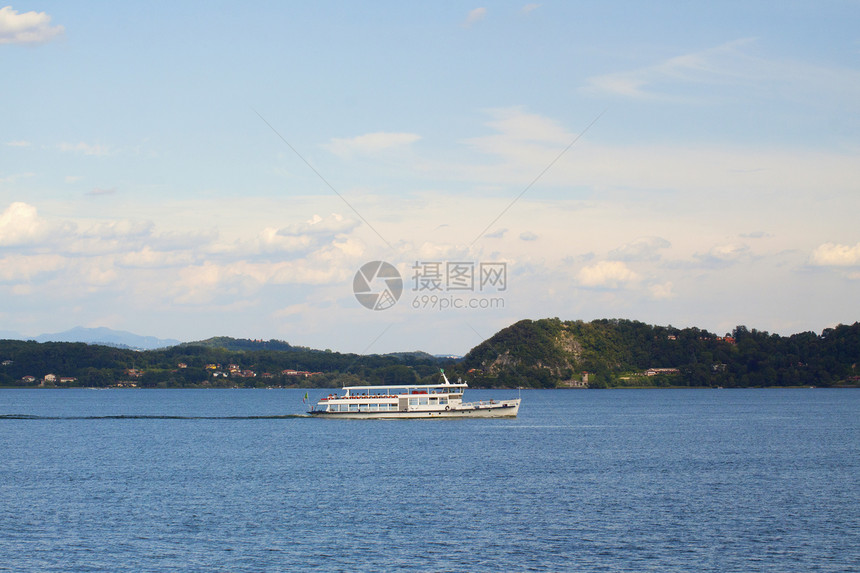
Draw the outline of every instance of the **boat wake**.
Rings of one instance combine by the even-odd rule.
[[[113,420],[261,420],[282,419],[311,418],[306,414],[284,415],[237,416],[191,416],[169,415],[113,415],[91,416],[45,416],[21,414],[0,414],[0,420]]]

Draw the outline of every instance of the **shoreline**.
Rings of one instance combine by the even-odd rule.
[[[556,390],[563,391],[628,390],[727,390],[750,389],[781,389],[785,390],[794,389],[860,389],[860,385],[835,384],[826,386],[804,385],[782,386],[734,386],[728,387],[706,386],[613,386],[602,388],[595,388],[579,387],[575,388],[565,387],[546,388],[526,387],[521,388],[499,387],[476,387],[470,386],[470,390]],[[337,389],[336,387],[267,386],[263,387],[185,386],[147,387],[109,386],[102,387],[82,386],[66,387],[0,386],[0,390],[58,390],[62,391],[71,390],[211,390],[302,390],[309,391]]]

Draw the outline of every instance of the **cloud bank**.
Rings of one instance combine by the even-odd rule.
[[[19,13],[10,6],[0,8],[0,44],[32,44],[45,43],[63,34],[65,28],[61,25],[51,26],[51,17],[43,12],[32,11],[23,13]]]

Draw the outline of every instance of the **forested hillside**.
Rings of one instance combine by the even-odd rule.
[[[709,386],[736,387],[858,384],[857,364],[860,360],[860,323],[826,329],[819,335],[810,331],[786,337],[740,326],[723,336],[695,328],[682,329],[650,325],[628,320],[562,321],[558,319],[522,320],[501,331],[469,352],[457,369],[475,384],[483,386],[532,387],[580,386],[595,387],[624,386]]]
[[[366,356],[308,349],[277,340],[263,341],[222,337],[155,350],[139,351],[79,343],[42,343],[0,339],[0,386],[94,387],[121,386],[148,387],[251,387],[282,386],[335,387],[347,384],[404,384],[438,382],[440,367],[478,387],[642,387],[683,386],[700,387],[825,386],[860,385],[860,323],[825,329],[821,334],[806,332],[786,337],[740,326],[722,336],[695,328],[678,329],[627,320],[563,321],[556,319],[518,321],[471,350],[462,361],[442,360],[421,352]]]
[[[437,373],[442,362],[424,353],[405,353],[397,356],[344,354],[292,346],[280,340],[260,341],[219,337],[196,343],[189,343],[158,350],[140,351],[79,343],[39,343],[31,341],[0,340],[0,386],[69,386],[102,387],[118,385],[140,387],[237,387],[289,386],[328,387],[346,384],[406,384]],[[45,382],[45,376],[53,376],[57,379]]]

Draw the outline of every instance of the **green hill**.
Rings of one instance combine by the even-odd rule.
[[[564,321],[556,319],[521,320],[472,349],[461,361],[439,359],[422,352],[406,352],[387,355],[357,355],[310,349],[275,340],[264,341],[221,337],[154,350],[142,351],[79,343],[0,340],[0,386],[65,386],[212,387],[306,386],[331,387],[346,384],[404,384],[439,381],[439,367],[477,387],[637,387],[688,386],[692,387],[821,386],[860,385],[860,323],[826,329],[820,334],[805,332],[786,337],[740,326],[724,337],[696,328],[679,329],[626,320]],[[44,381],[51,374],[56,380]]]
[[[563,321],[556,319],[520,320],[471,350],[457,367],[457,372],[477,386],[534,387],[714,386],[729,387],[857,384],[857,364],[860,360],[860,323],[825,330],[819,335],[808,332],[785,337],[739,326],[725,337],[696,328],[682,329],[652,325],[628,320]]]
[[[79,343],[39,343],[34,341],[0,340],[0,386],[104,387],[117,385],[143,387],[231,387],[298,386],[333,387],[346,383],[383,384],[408,384],[437,374],[442,361],[424,353],[405,353],[391,356],[346,354],[294,346],[282,341],[261,341],[216,337],[200,342],[188,343],[157,350],[142,351]],[[51,375],[57,378],[46,382],[45,377]]]
[[[262,340],[238,339],[222,336],[199,341],[183,343],[177,346],[184,347],[194,347],[217,348],[238,352],[266,350],[283,351],[306,351],[311,349],[300,347],[295,347],[284,341],[272,339],[267,341]]]

